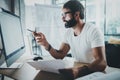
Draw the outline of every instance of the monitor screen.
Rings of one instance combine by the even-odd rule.
[[[5,62],[5,58],[3,52],[3,48],[1,35],[1,28],[0,30],[0,66]]]
[[[1,30],[3,41],[4,48],[6,61],[7,65],[9,66],[19,58],[24,52],[24,46],[25,48],[24,42],[22,30],[20,19],[19,17],[10,13],[6,11],[1,11],[0,14],[0,18]]]
[[[2,50],[3,49],[2,44],[1,33],[0,34],[0,58],[1,60]],[[0,30],[0,32],[1,32],[1,31]]]

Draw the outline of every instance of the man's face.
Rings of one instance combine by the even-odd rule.
[[[65,27],[68,28],[74,27],[77,23],[77,21],[75,19],[73,14],[69,9],[63,8],[62,12],[63,10],[62,19],[64,23],[65,21]]]

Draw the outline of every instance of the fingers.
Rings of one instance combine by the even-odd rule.
[[[37,36],[37,33],[35,32],[32,33],[34,34],[32,35]]]
[[[38,43],[42,41],[42,38],[40,37],[35,37],[35,38]]]
[[[33,32],[33,34],[35,38],[35,40],[39,43],[43,42],[44,40],[45,42],[45,37],[43,33],[39,32],[37,32],[39,33]]]
[[[40,36],[44,35],[40,32],[39,33],[33,32],[33,34],[35,37]]]
[[[40,33],[33,32],[34,37],[37,38],[43,38],[45,36],[43,34],[39,32]]]

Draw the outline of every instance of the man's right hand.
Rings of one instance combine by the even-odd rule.
[[[81,67],[76,67],[65,69],[59,69],[59,72],[68,80],[73,80],[79,77],[81,77],[87,75],[91,73],[93,73],[93,71],[90,71],[88,67],[86,66],[79,66]]]
[[[45,47],[46,48],[48,48],[49,44],[47,40],[46,39],[46,38],[44,34],[40,32],[36,33],[37,32],[33,32],[33,34],[38,44],[39,44]]]

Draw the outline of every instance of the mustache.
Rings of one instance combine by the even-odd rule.
[[[64,20],[64,22],[68,22],[70,21]]]

